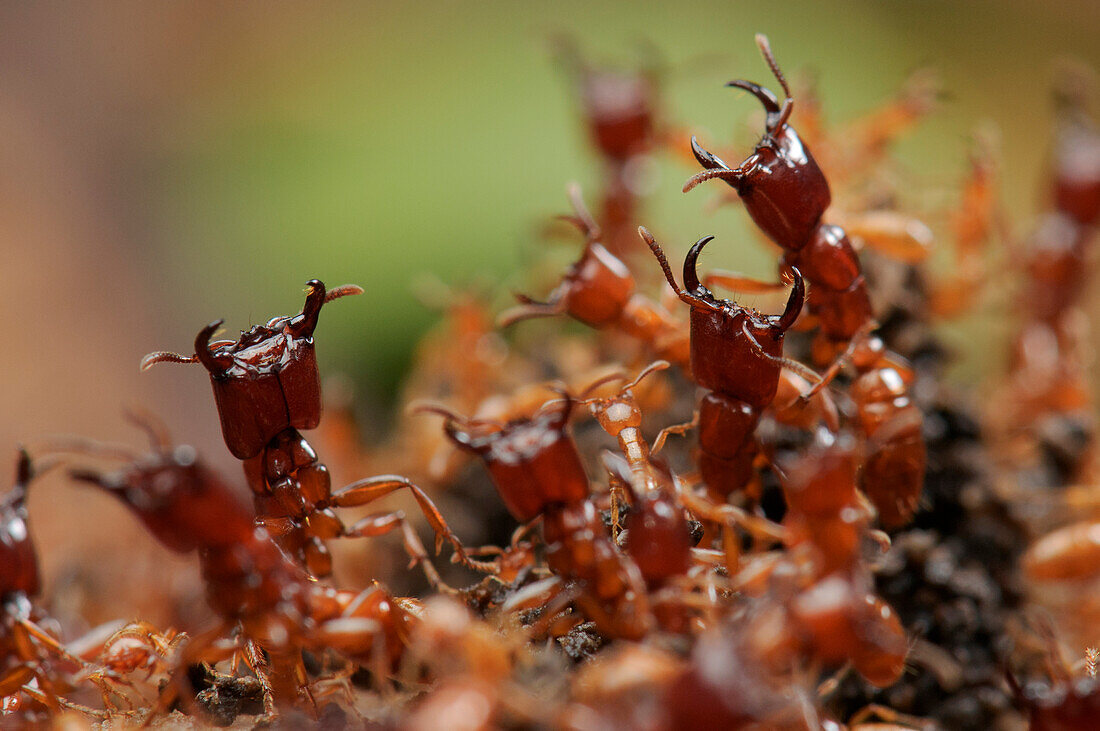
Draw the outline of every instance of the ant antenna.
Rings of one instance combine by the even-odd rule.
[[[786,96],[780,114],[774,125],[771,126],[770,130],[780,130],[788,120],[793,110],[793,101],[788,83],[784,75],[780,69],[771,49],[767,36],[763,34],[756,34],[755,39],[756,43],[770,69],[779,82]]]
[[[602,231],[584,202],[580,185],[574,181],[567,185],[567,194],[575,213],[575,217],[566,217],[566,219],[575,222],[585,235],[589,242],[599,239]]]
[[[785,76],[780,69],[771,49],[769,40],[765,34],[756,34],[755,41],[770,69],[779,82],[784,91],[785,95],[788,99],[792,96]]]

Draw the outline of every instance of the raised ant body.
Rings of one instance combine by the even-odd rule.
[[[182,683],[182,668],[201,661],[215,662],[238,652],[265,686],[265,711],[274,714],[276,704],[295,705],[308,687],[301,650],[332,648],[353,659],[386,667],[400,656],[418,607],[410,600],[392,598],[378,583],[359,593],[332,589],[313,581],[306,571],[288,558],[249,511],[238,502],[222,479],[198,461],[192,447],[159,445],[155,452],[109,475],[89,470],[73,470],[72,477],[97,485],[126,504],[160,543],[179,553],[198,552],[208,603],[222,621],[216,629],[193,638],[183,649],[177,665],[177,681]],[[217,643],[238,627],[245,644],[228,648]],[[162,707],[166,707],[172,697],[162,696]]]
[[[142,360],[142,370],[160,362],[201,363],[209,372],[227,448],[244,463],[245,474],[254,497],[258,519],[278,541],[279,545],[317,577],[330,576],[333,562],[324,541],[331,538],[377,536],[401,527],[410,556],[422,565],[434,585],[440,582],[401,511],[367,516],[348,528],[332,509],[365,505],[401,489],[410,489],[437,536],[437,550],[445,538],[454,546],[456,559],[469,566],[474,565],[434,504],[421,489],[402,476],[386,475],[360,480],[333,494],[328,470],[298,429],[314,429],[320,421],[322,401],[313,337],[322,306],[333,299],[362,292],[358,286],[346,285],[328,291],[320,280],[311,280],[302,313],[291,317],[277,317],[242,334],[237,341],[209,342],[223,321],[212,322],[196,335],[194,356],[160,352],[151,353]]]
[[[520,305],[501,313],[498,323],[503,327],[525,319],[565,314],[594,329],[620,332],[636,339],[659,357],[687,369],[690,360],[688,340],[682,335],[682,325],[659,303],[636,291],[635,279],[624,262],[599,243],[600,229],[585,207],[576,186],[570,186],[569,193],[576,215],[571,219],[586,236],[586,244],[581,258],[573,264],[546,302],[539,302],[519,294]]]
[[[533,417],[502,424],[465,418],[430,404],[420,408],[446,416],[445,431],[458,446],[476,454],[483,460],[508,510],[520,522],[527,523],[541,517],[547,564],[555,574],[571,584],[579,607],[606,635],[640,640],[650,628],[652,620],[643,576],[632,560],[618,549],[604,526],[598,509],[589,497],[589,480],[567,424],[574,401],[567,396],[559,409],[543,409]]]
[[[781,107],[774,93],[752,82],[737,80],[728,84],[752,93],[767,111],[765,132],[752,155],[734,169],[692,140],[692,150],[705,171],[692,177],[684,186],[685,193],[706,180],[721,179],[737,191],[754,223],[783,250],[782,268],[800,270],[810,285],[807,303],[821,330],[815,353],[819,362],[835,360],[816,388],[822,388],[835,376],[844,360],[849,359],[860,374],[852,394],[860,410],[859,422],[870,447],[861,485],[876,506],[884,527],[897,527],[907,522],[916,508],[923,484],[925,449],[920,430],[922,416],[908,395],[907,372],[872,332],[874,324],[870,298],[857,254],[843,229],[820,220],[831,202],[828,181],[788,120],[794,107],[789,88],[764,36],[757,36],[757,44],[787,96]]]
[[[783,335],[795,322],[803,305],[805,290],[799,269],[793,268],[794,285],[783,313],[778,316],[765,316],[728,300],[718,299],[700,282],[696,269],[699,254],[713,238],[708,236],[696,242],[686,256],[683,270],[684,288],[677,284],[662,249],[649,232],[642,227],[639,232],[659,261],[669,285],[681,300],[690,306],[690,341],[692,379],[708,392],[702,397],[698,414],[700,455],[698,461],[702,478],[713,495],[724,499],[750,482],[758,449],[754,432],[763,411],[775,398],[783,365],[790,363],[782,358]]]

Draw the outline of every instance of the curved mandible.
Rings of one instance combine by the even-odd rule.
[[[694,134],[691,138],[691,145],[692,151],[696,159],[704,168],[712,170],[730,170],[729,166],[720,158],[704,148],[698,142]]]
[[[307,282],[308,292],[301,314],[294,319],[291,329],[294,336],[300,338],[308,338],[312,335],[317,325],[320,311],[326,300],[327,291],[325,285],[319,279],[312,279]]]
[[[752,94],[760,101],[769,115],[769,119],[773,114],[778,114],[781,110],[780,104],[775,94],[768,89],[750,81],[738,79],[727,83],[727,87],[739,88]]]
[[[697,260],[704,247],[713,240],[715,236],[706,236],[695,242],[689,250],[685,258],[683,268],[683,279],[685,290],[689,293],[696,296],[706,296],[710,294],[708,289],[701,284],[697,272]]]
[[[209,345],[212,335],[224,324],[224,319],[219,319],[205,326],[195,337],[195,351],[197,360],[213,375],[221,375],[231,364],[231,360],[225,356],[217,356],[210,350]]]
[[[794,325],[800,314],[805,301],[805,285],[803,277],[797,267],[791,267],[793,286],[783,313],[775,319],[775,325],[784,332]]]

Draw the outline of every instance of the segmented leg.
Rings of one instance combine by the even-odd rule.
[[[405,517],[403,511],[370,514],[361,519],[345,531],[344,535],[348,537],[376,537],[385,535],[398,528],[402,531],[404,549],[411,559],[409,569],[419,565],[429,583],[434,589],[452,594],[457,592],[444,582],[431,562],[426,550],[419,538]]]
[[[424,491],[406,478],[395,475],[382,475],[354,482],[333,494],[332,503],[339,507],[353,507],[362,506],[402,489],[409,489],[436,536],[435,550],[438,555],[444,541],[450,542],[454,549],[455,560],[472,569],[485,572],[490,571],[491,567],[471,559],[466,553],[464,546],[450,528],[436,506]]]
[[[665,427],[659,432],[650,451],[652,455],[658,454],[663,448],[667,439],[671,435],[682,435],[698,426],[699,413],[696,411],[690,421]]]
[[[709,288],[716,286],[735,292],[747,294],[765,294],[785,291],[788,285],[781,282],[767,281],[730,271],[718,269],[712,270],[703,277],[703,284]]]

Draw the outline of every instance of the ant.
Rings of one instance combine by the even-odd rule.
[[[546,302],[538,302],[524,295],[516,295],[521,304],[502,313],[497,321],[500,326],[505,327],[521,320],[565,314],[594,329],[620,332],[637,340],[662,358],[686,369],[690,360],[688,340],[682,335],[682,326],[662,305],[636,291],[635,279],[624,262],[600,243],[601,230],[585,206],[578,187],[572,184],[567,190],[576,215],[567,219],[578,227],[585,236],[586,242],[581,258],[572,265]]]
[[[570,39],[560,39],[557,44],[558,55],[577,91],[588,135],[603,164],[604,171],[599,220],[608,250],[618,257],[634,252],[637,245],[633,238],[633,230],[640,205],[640,190],[644,188],[648,159],[653,152],[664,145],[669,136],[660,114],[660,66],[650,62],[635,70],[592,67]],[[654,49],[648,48],[650,60],[657,53]]]
[[[1024,290],[1016,300],[1027,305],[1020,310],[1022,325],[1011,346],[1009,377],[999,412],[993,415],[1006,432],[1020,432],[1029,439],[1046,417],[1073,417],[1075,411],[1091,422],[1087,367],[1088,357],[1087,332],[1081,310],[1100,212],[1100,131],[1085,111],[1084,80],[1071,77],[1063,82],[1058,94],[1060,110],[1054,143],[1051,178],[1053,210],[1043,215],[1030,238],[1027,251],[1022,253]],[[1069,454],[1065,469],[1068,479],[1089,483],[1094,466],[1079,454]]]
[[[923,485],[925,448],[921,432],[922,415],[908,394],[909,371],[873,332],[875,325],[868,290],[856,252],[843,229],[820,220],[832,201],[828,181],[806,146],[788,122],[795,105],[786,80],[773,55],[766,36],[758,35],[755,40],[786,96],[781,106],[774,93],[752,82],[737,79],[727,85],[752,93],[766,109],[765,131],[753,154],[734,169],[705,149],[692,137],[692,149],[698,161],[706,170],[690,178],[684,186],[685,192],[710,179],[721,179],[737,191],[754,223],[783,250],[782,267],[786,270],[800,269],[810,284],[807,306],[821,328],[814,350],[817,362],[834,361],[810,393],[825,387],[837,375],[844,362],[850,360],[859,374],[851,394],[858,407],[861,430],[871,447],[861,480],[863,489],[878,510],[881,524],[888,529],[906,524],[915,512]]]
[[[686,574],[691,565],[691,547],[683,514],[684,507],[699,519],[725,526],[723,536],[728,569],[733,572],[741,538],[731,530],[738,525],[756,538],[774,541],[783,538],[780,527],[729,504],[717,504],[683,486],[667,466],[654,458],[654,453],[660,451],[668,435],[679,430],[677,425],[659,432],[652,449],[640,431],[642,414],[633,392],[643,379],[670,366],[667,361],[656,361],[645,368],[631,381],[624,383],[616,393],[605,397],[588,397],[595,389],[617,380],[626,380],[626,374],[613,373],[590,384],[582,394],[582,404],[587,405],[601,427],[618,441],[622,457],[604,456],[603,463],[612,477],[626,488],[631,497],[632,509],[626,519],[627,548],[649,584],[659,586],[674,576]]]
[[[314,577],[326,577],[332,573],[332,558],[324,541],[331,538],[380,536],[400,527],[410,556],[425,568],[430,582],[437,587],[442,584],[425,558],[418,540],[401,511],[369,515],[348,528],[334,512],[334,508],[363,506],[401,489],[410,490],[436,535],[437,552],[445,539],[455,548],[455,560],[470,568],[477,568],[426,493],[406,478],[390,474],[359,480],[333,494],[328,471],[299,429],[314,429],[320,422],[322,401],[313,337],[322,306],[336,298],[362,293],[362,288],[351,284],[328,290],[320,280],[310,280],[302,313],[289,317],[277,317],[242,334],[238,340],[210,342],[222,319],[205,326],[196,337],[193,357],[164,352],[151,353],[142,360],[143,371],[159,362],[200,363],[209,371],[226,446],[244,465],[244,472],[254,497],[258,518],[285,551],[302,563]]]
[[[123,502],[161,543],[177,553],[198,552],[208,603],[221,620],[216,628],[190,639],[176,658],[173,688],[162,693],[158,709],[166,710],[183,683],[183,669],[199,662],[215,662],[233,655],[242,657],[263,685],[265,714],[275,716],[277,705],[297,705],[302,691],[310,697],[302,650],[332,648],[354,660],[373,663],[382,675],[400,658],[418,609],[416,601],[393,597],[377,583],[358,593],[333,589],[320,584],[280,549],[266,530],[235,497],[231,488],[214,472],[201,463],[192,447],[155,444],[153,452],[109,474],[89,469],[72,469],[72,479],[91,483]],[[240,635],[231,648],[219,641],[235,629]]]
[[[22,704],[16,696],[22,691],[54,713],[68,705],[57,693],[47,656],[51,655],[82,668],[87,664],[69,651],[43,627],[45,616],[32,602],[41,591],[37,554],[28,527],[27,495],[30,484],[41,469],[36,470],[28,453],[20,448],[18,456],[15,483],[0,503],[0,698],[5,698],[5,710],[22,709]]]
[[[728,300],[717,298],[700,282],[696,268],[699,255],[713,237],[698,239],[686,256],[683,269],[684,288],[677,284],[662,248],[644,227],[639,227],[639,233],[657,259],[671,288],[690,308],[690,343],[692,379],[707,392],[700,401],[698,415],[700,456],[698,461],[701,475],[711,494],[724,502],[729,495],[743,488],[752,478],[758,447],[754,433],[763,411],[776,397],[782,366],[801,368],[799,364],[782,358],[783,338],[800,314],[806,294],[801,272],[792,266],[793,287],[783,313],[777,316],[766,316]]]
[[[438,405],[422,404],[414,408],[445,416],[445,433],[459,447],[480,456],[509,512],[522,524],[541,518],[547,565],[558,577],[571,584],[558,598],[562,607],[574,598],[582,611],[608,636],[637,640],[645,636],[653,624],[643,576],[635,563],[618,549],[604,526],[598,509],[589,496],[589,480],[567,423],[575,401],[565,393],[560,408],[553,401],[530,418],[518,419],[502,424],[486,420],[465,418]],[[545,611],[549,619],[555,612]]]

